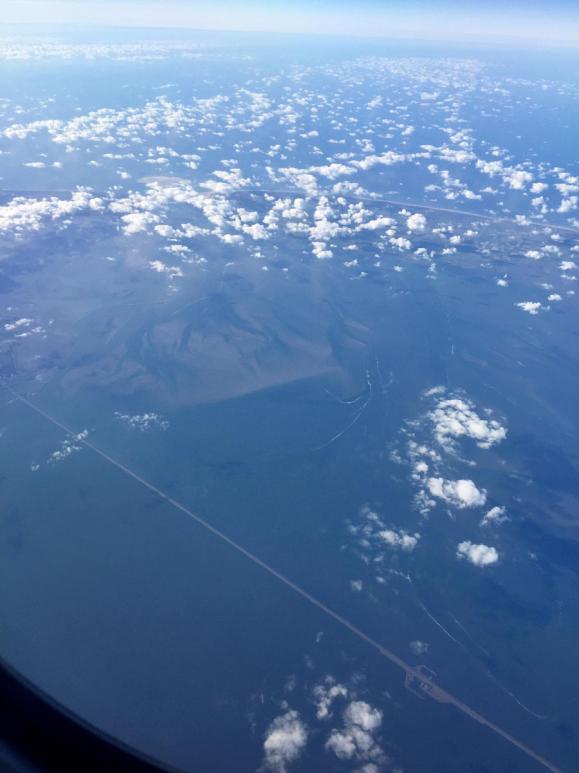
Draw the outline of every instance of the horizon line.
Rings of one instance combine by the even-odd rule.
[[[199,0],[187,5],[177,0],[167,0],[161,4],[158,0],[120,0],[116,2],[85,0],[81,3],[68,0],[4,0],[1,27],[30,27],[34,26],[145,30],[152,29],[259,34],[305,35],[385,40],[409,40],[542,46],[579,47],[579,20],[553,9],[553,13],[517,13],[514,6],[499,11],[483,8],[474,12],[455,10],[443,3],[436,14],[431,7],[425,12],[411,3],[402,8],[390,5],[379,10],[359,8],[356,15],[351,8],[324,9],[324,5],[293,3],[281,9],[278,4],[263,7],[262,0],[247,0],[241,8],[234,0]]]
[[[366,33],[359,31],[330,31],[305,29],[295,30],[281,30],[274,28],[231,27],[162,23],[139,23],[133,24],[101,21],[97,22],[63,21],[52,22],[44,21],[8,21],[0,20],[0,33],[7,28],[41,28],[54,31],[71,29],[100,31],[119,30],[142,31],[153,30],[180,30],[184,33],[215,33],[227,35],[271,35],[296,38],[303,37],[355,40],[453,44],[457,46],[473,44],[484,46],[513,46],[517,48],[547,48],[558,47],[575,50],[579,48],[579,39],[573,38],[524,37],[513,35],[489,36],[480,36],[475,33],[461,32],[461,37],[439,35],[410,30],[391,31],[390,34]]]

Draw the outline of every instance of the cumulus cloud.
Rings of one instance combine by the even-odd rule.
[[[533,175],[529,172],[522,170],[509,170],[504,177],[505,182],[513,189],[518,190],[524,189],[527,184],[533,181]]]
[[[496,506],[492,508],[485,514],[480,523],[481,526],[487,526],[493,523],[500,524],[507,519],[505,507]]]
[[[264,743],[265,760],[264,764],[267,769],[280,773],[285,773],[289,764],[297,760],[302,752],[306,745],[308,736],[307,729],[296,710],[289,710],[284,714],[275,718],[268,728]]]
[[[365,504],[360,511],[360,522],[349,526],[349,531],[356,539],[359,552],[365,563],[371,563],[377,570],[386,556],[384,547],[409,553],[415,549],[420,539],[420,533],[409,533],[405,530],[387,526],[379,515]]]
[[[213,172],[213,176],[219,179],[216,181],[211,179],[201,183],[201,186],[216,193],[222,193],[241,189],[247,187],[251,184],[251,180],[242,176],[241,170],[237,169],[232,169],[228,170],[217,170]]]
[[[461,509],[481,506],[485,504],[486,500],[486,493],[485,489],[479,490],[472,480],[467,479],[451,480],[447,480],[441,477],[430,477],[427,481],[427,486],[431,495]]]
[[[164,431],[168,429],[170,425],[168,421],[158,414],[153,412],[149,412],[142,414],[125,414],[121,412],[115,411],[114,415],[116,419],[131,429],[135,429],[144,432],[154,428]]]
[[[542,304],[540,302],[524,301],[514,304],[519,308],[531,315],[537,315],[542,308]]]
[[[423,396],[430,406],[429,410],[417,419],[407,421],[403,431],[405,439],[405,452],[393,451],[390,458],[397,463],[409,463],[411,470],[410,477],[418,488],[415,498],[415,502],[420,512],[425,516],[441,500],[459,509],[484,505],[487,493],[485,489],[479,489],[472,480],[449,473],[449,464],[463,463],[473,467],[476,463],[465,457],[465,448],[458,454],[459,443],[465,440],[473,441],[479,448],[487,450],[503,441],[507,435],[507,430],[493,415],[491,409],[477,409],[472,401],[461,390],[449,394],[444,386],[436,386],[426,391]]]
[[[21,196],[14,198],[6,204],[0,207],[0,234],[10,234],[20,237],[28,232],[40,230],[43,226],[63,220],[67,217],[83,210],[99,210],[102,204],[100,199],[93,197],[90,191],[83,189],[76,189],[68,199],[62,199],[54,196],[40,199]]]
[[[48,458],[47,463],[50,464],[54,464],[62,461],[83,448],[83,442],[88,436],[88,430],[85,429],[77,434],[71,436],[65,439],[61,444],[60,448],[52,453]]]
[[[391,529],[386,529],[378,532],[378,536],[386,543],[394,548],[398,548],[406,552],[412,552],[417,545],[420,538],[418,533],[411,535],[402,530],[398,531]]]
[[[370,155],[358,161],[354,162],[352,164],[362,170],[368,170],[378,165],[389,166],[405,161],[408,157],[404,154],[401,154],[394,151],[388,151],[380,155]]]
[[[373,731],[380,727],[382,720],[382,712],[378,709],[373,708],[367,703],[363,701],[356,701],[349,704],[344,713],[344,718],[348,723],[355,724],[367,731]]]
[[[340,760],[351,760],[364,763],[379,763],[385,761],[384,753],[375,736],[382,723],[382,712],[378,709],[374,708],[364,701],[353,701],[346,708],[343,715],[343,727],[332,731],[326,743],[326,750],[333,752]]]
[[[359,225],[358,230],[368,230],[373,231],[378,230],[383,228],[387,228],[395,224],[395,220],[389,217],[383,216],[380,216]]]
[[[426,218],[423,214],[419,213],[411,214],[407,219],[406,224],[407,228],[411,231],[418,232],[424,231],[426,224]]]
[[[411,249],[412,245],[411,241],[403,237],[394,237],[389,240],[391,245],[398,248],[402,250],[407,250]]]
[[[491,161],[486,161],[478,159],[475,166],[482,172],[492,177],[499,176],[502,178],[504,184],[515,190],[524,190],[529,184],[533,183],[534,177],[532,173],[524,169],[509,167],[505,167],[502,161],[498,159]]]
[[[121,219],[123,223],[122,230],[125,235],[132,235],[138,233],[147,231],[149,226],[159,223],[160,217],[151,212],[134,212],[122,216]]]
[[[577,209],[578,200],[578,196],[570,196],[566,198],[563,198],[559,207],[557,210],[560,213],[565,213],[570,212]]]
[[[505,439],[507,431],[499,422],[493,419],[483,419],[476,412],[473,404],[465,399],[455,398],[446,398],[440,400],[434,409],[428,414],[433,426],[437,442],[446,449],[453,449],[456,439],[464,437],[474,440],[479,447],[487,449]]]
[[[164,273],[168,275],[170,279],[178,277],[183,277],[183,272],[181,268],[177,266],[170,266],[159,260],[155,260],[153,261],[149,261],[149,265],[154,272],[160,273]]]
[[[457,557],[461,559],[465,559],[476,566],[483,567],[496,563],[499,559],[499,555],[496,549],[483,544],[474,544],[469,541],[463,541],[457,545]]]
[[[341,176],[354,174],[357,171],[352,167],[342,163],[336,163],[334,162],[324,166],[312,167],[309,171],[315,172],[331,180],[335,180]]]
[[[19,329],[28,327],[33,321],[32,319],[22,317],[12,322],[6,323],[3,326],[6,331],[11,332]]]
[[[348,698],[348,690],[344,685],[337,683],[335,679],[331,676],[327,676],[321,684],[314,686],[313,695],[316,706],[316,715],[319,720],[324,720],[329,719],[332,715],[331,711],[334,701],[340,698]]]

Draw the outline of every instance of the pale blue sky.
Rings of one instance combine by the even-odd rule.
[[[283,32],[345,33],[370,36],[439,39],[511,40],[579,43],[579,0],[446,0],[292,0],[131,0],[2,0],[2,22],[7,23],[62,23],[146,27],[172,27]]]

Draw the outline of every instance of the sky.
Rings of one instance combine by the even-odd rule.
[[[106,26],[159,27],[330,34],[346,34],[360,36],[441,40],[522,41],[579,44],[579,12],[576,0],[241,0],[2,0],[2,20],[4,24],[24,23],[73,24]]]

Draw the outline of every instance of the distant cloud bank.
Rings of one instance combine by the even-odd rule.
[[[392,2],[387,5],[368,0],[358,3],[332,3],[323,1],[316,4],[301,2],[273,3],[262,0],[246,3],[229,0],[180,2],[176,0],[164,3],[159,0],[126,0],[116,3],[106,0],[79,3],[68,0],[4,0],[2,15],[3,23],[67,24],[127,27],[165,27],[282,33],[315,33],[375,37],[467,41],[553,42],[579,44],[579,20],[564,0],[535,4],[532,9],[512,1],[507,7],[492,0],[474,11],[451,0],[429,6],[419,2]]]

